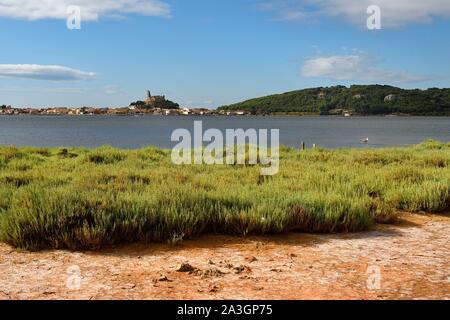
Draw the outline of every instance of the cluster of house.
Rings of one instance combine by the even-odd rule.
[[[352,117],[353,115],[352,111],[343,109],[336,108],[338,109],[335,109],[329,110],[329,114],[332,115],[341,115],[345,117]]]
[[[2,106],[0,109],[0,114],[9,115],[29,114],[30,115],[73,115],[96,114],[107,114],[113,109],[105,108],[89,108],[85,107],[81,108],[56,107],[48,108],[39,108],[41,109],[33,108],[19,108],[8,106]]]
[[[201,108],[185,108],[173,109],[151,108],[140,108],[136,106],[113,108],[108,108],[86,107],[79,108],[57,107],[36,109],[32,108],[16,108],[9,106],[2,106],[0,109],[0,115],[17,115],[21,114],[36,115],[150,115],[173,116],[179,116],[196,115],[200,116],[205,115],[223,115],[227,116],[236,115],[246,115],[247,113],[243,111],[220,111]]]
[[[213,110],[202,108],[180,108],[179,105],[170,101],[166,100],[165,96],[153,96],[150,91],[146,91],[146,100],[133,103],[128,107],[108,108],[86,107],[79,108],[57,107],[37,109],[31,108],[14,108],[10,106],[0,106],[0,114],[13,115],[21,114],[40,115],[157,115],[170,116],[205,115],[224,115],[228,116],[235,115],[246,115],[246,111],[231,111]]]

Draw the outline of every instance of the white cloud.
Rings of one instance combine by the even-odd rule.
[[[304,12],[297,10],[283,10],[280,14],[276,19],[276,20],[285,21],[302,21],[307,20],[307,14]]]
[[[259,8],[266,11],[271,11],[275,13],[276,17],[282,20],[305,20],[305,17],[314,18],[325,16],[341,18],[360,26],[365,27],[368,15],[366,11],[369,5],[377,5],[381,8],[382,22],[382,27],[394,27],[403,26],[412,23],[418,23],[431,22],[435,17],[446,18],[450,18],[450,0],[356,0],[269,0],[260,4]],[[283,19],[283,17],[291,17],[291,19]]]
[[[69,15],[66,10],[70,6],[79,6],[81,9],[81,17],[83,21],[94,21],[103,16],[119,16],[127,14],[137,14],[149,16],[159,16],[170,17],[170,6],[164,2],[159,0],[43,0],[0,0],[0,17],[30,20],[47,19],[67,19]]]
[[[118,86],[114,85],[105,85],[103,89],[104,93],[108,95],[116,95],[122,93],[122,91]]]
[[[281,21],[303,21],[308,19],[309,13],[296,3],[292,3],[292,1],[286,0],[267,0],[269,1],[258,3],[256,7],[258,10],[266,12],[272,12],[276,14],[274,20]]]
[[[31,92],[44,93],[42,92],[49,93],[63,93],[76,94],[80,94],[83,92],[83,88],[67,87],[57,87],[53,88],[43,87],[34,87],[26,86],[28,87],[10,86],[5,87],[1,86],[0,89],[1,92]]]
[[[427,78],[419,75],[415,75],[407,72],[385,69],[378,67],[378,60],[363,52],[356,51],[352,54],[348,55],[338,55],[324,56],[306,59],[301,71],[301,76],[308,77],[323,78],[337,80],[351,80],[374,81],[378,81],[394,83],[408,83],[425,81]]]
[[[95,73],[78,70],[67,67],[55,65],[47,65],[25,64],[0,64],[0,76],[7,77],[30,79],[43,80],[61,81],[80,80],[86,80],[91,79],[95,77]]]

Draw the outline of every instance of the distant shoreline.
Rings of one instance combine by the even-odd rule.
[[[250,114],[242,115],[208,114],[202,115],[197,115],[193,114],[187,115],[173,115],[151,114],[87,114],[79,115],[57,114],[29,114],[23,113],[21,114],[0,114],[0,117],[6,118],[9,117],[65,117],[69,118],[88,117],[126,117],[130,118],[137,117],[176,117],[185,118],[192,117],[190,118],[203,117],[237,117],[241,118],[264,117],[290,117],[309,118],[307,117],[315,118],[319,117],[324,118],[362,118],[371,117],[373,118],[378,117],[382,118],[387,117],[411,117],[418,118],[422,117],[445,118],[450,117],[450,115],[440,115],[426,114],[422,115],[412,114],[381,114],[377,115],[371,114],[367,115],[359,114],[347,117],[340,115],[332,115],[310,114],[301,115],[297,114],[258,114],[254,115]]]

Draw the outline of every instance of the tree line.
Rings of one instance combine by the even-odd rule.
[[[345,112],[362,115],[381,115],[396,114],[419,115],[450,115],[450,89],[431,88],[426,90],[415,89],[408,90],[386,85],[354,85],[350,87],[340,86],[312,88],[257,98],[234,104],[220,107],[219,110],[228,110],[232,111],[241,110],[256,115],[285,114],[315,114],[326,115],[341,114]]]

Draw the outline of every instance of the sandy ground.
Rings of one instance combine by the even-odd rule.
[[[52,251],[36,253],[20,252],[6,245],[0,244],[0,299],[412,299],[450,299],[450,216],[437,215],[423,216],[405,214],[397,225],[380,225],[370,232],[340,235],[309,235],[293,233],[279,236],[242,238],[219,236],[208,236],[176,246],[162,245],[135,245],[98,252],[81,253],[61,251]],[[177,271],[184,262],[190,264],[184,266],[187,272]]]

